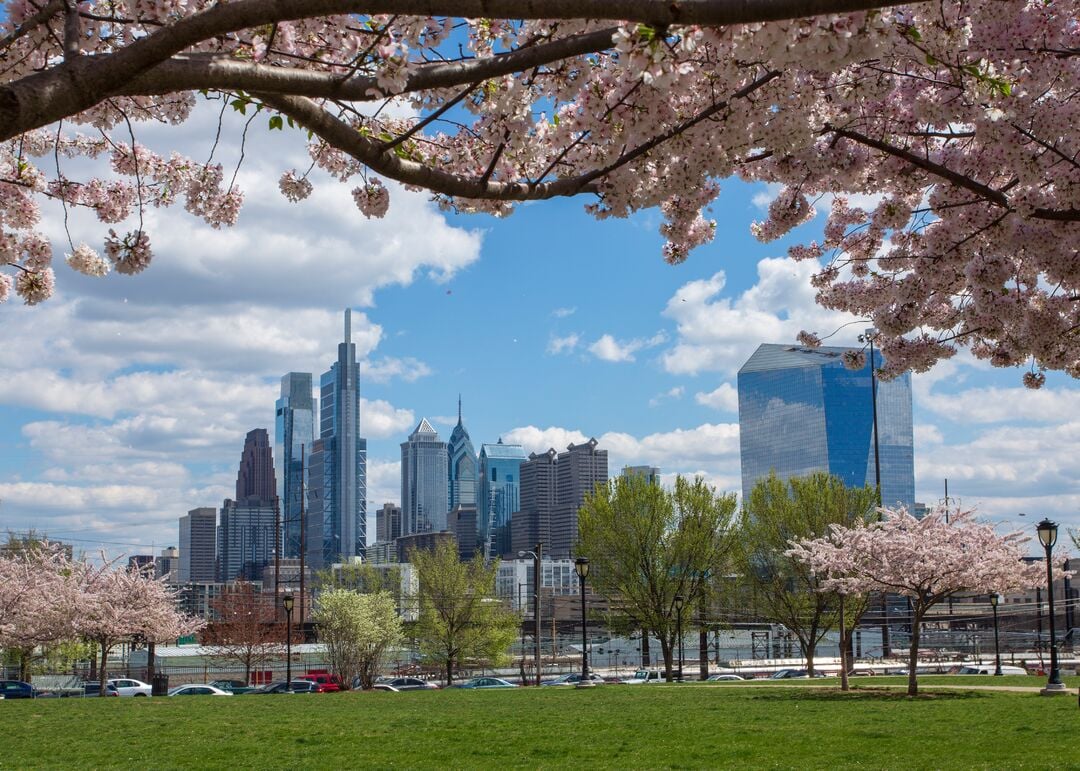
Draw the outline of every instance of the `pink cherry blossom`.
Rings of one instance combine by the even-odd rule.
[[[86,275],[100,277],[108,274],[110,268],[109,263],[86,244],[79,244],[71,254],[67,255],[66,262],[75,270]]]

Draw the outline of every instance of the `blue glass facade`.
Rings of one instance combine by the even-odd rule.
[[[447,446],[448,464],[448,506],[450,511],[459,506],[474,506],[476,502],[477,457],[470,437],[462,422],[461,403],[459,397],[459,411],[457,424],[453,430]]]
[[[312,458],[312,475],[308,498],[311,515],[322,521],[309,522],[309,537],[321,529],[318,539],[309,538],[307,544],[308,560],[314,570],[353,556],[364,556],[366,548],[366,441],[360,436],[359,367],[356,361],[355,346],[351,341],[351,311],[345,310],[345,341],[338,346],[338,359],[320,379],[319,415],[319,458]],[[319,465],[319,483],[316,487],[314,463]]]
[[[314,437],[314,400],[312,396],[312,374],[291,372],[281,378],[281,396],[276,403],[275,434],[275,472],[282,524],[284,557],[295,558],[300,557],[300,534],[301,504],[305,482],[304,478],[306,459],[311,454]]]
[[[767,344],[760,346],[738,373],[738,380],[742,484],[744,501],[756,480],[774,471],[783,479],[823,470],[840,477],[849,486],[875,485],[875,474],[870,355],[861,370],[848,370],[840,359],[846,348],[824,347],[813,349],[796,346]],[[911,375],[907,374],[887,382],[878,381],[877,402],[882,504],[914,506],[914,478]]]
[[[422,419],[407,441],[401,444],[401,489],[402,535],[444,531],[448,529],[448,486],[447,482],[448,462],[447,444],[440,439],[436,431],[426,419]]]
[[[503,444],[501,438],[497,444],[483,444],[480,449],[477,490],[477,519],[478,539],[484,546],[486,557],[491,558],[510,553],[512,543],[511,520],[512,514],[520,509],[520,466],[528,458],[520,445]]]

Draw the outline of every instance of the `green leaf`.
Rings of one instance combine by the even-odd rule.
[[[269,118],[269,130],[282,130],[284,121],[281,115],[276,115]]]
[[[238,99],[233,101],[231,106],[233,107],[234,111],[238,112],[246,116],[246,109],[247,103],[244,101]]]

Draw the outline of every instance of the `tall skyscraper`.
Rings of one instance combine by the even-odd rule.
[[[159,579],[167,576],[167,583],[177,583],[179,572],[179,549],[173,545],[162,550],[160,555],[155,560],[155,578]]]
[[[280,536],[277,519],[274,465],[267,431],[261,428],[250,431],[246,436],[238,471],[235,500],[225,499],[221,509],[217,532],[218,580],[224,582],[240,579],[251,581],[259,577],[263,568],[272,561],[279,546],[276,539]]]
[[[440,439],[437,432],[425,418],[418,425],[407,441],[401,444],[401,488],[402,536],[448,530],[448,455],[447,444]]]
[[[485,556],[490,559],[510,552],[512,544],[511,533],[512,514],[520,509],[520,466],[527,458],[521,446],[514,444],[504,444],[500,438],[496,444],[482,444],[479,455],[477,494],[477,512],[478,540],[482,544]]]
[[[260,428],[248,432],[242,453],[236,485],[236,502],[244,502],[250,500],[258,500],[272,505],[276,494],[276,486],[273,460],[267,430]]]
[[[559,453],[556,465],[556,490],[557,502],[552,515],[551,532],[551,557],[571,557],[575,548],[578,534],[577,529],[578,511],[588,493],[592,493],[596,485],[608,482],[608,460],[607,451],[597,449],[598,441],[592,437],[586,442],[578,445],[570,444],[565,452]]]
[[[452,510],[460,506],[474,506],[476,502],[477,460],[475,451],[469,435],[462,422],[461,400],[459,395],[458,421],[452,432],[447,446],[448,458],[448,510]]]
[[[314,433],[314,400],[312,394],[312,375],[308,373],[289,372],[281,378],[281,397],[276,401],[275,436],[275,471],[284,544],[283,549],[285,558],[298,558],[300,554],[300,535],[302,502],[305,494],[305,466],[313,449]]]
[[[847,348],[835,347],[808,348],[796,345],[762,344],[738,372],[738,386],[743,500],[758,479],[774,471],[783,479],[824,470],[841,478],[849,486],[875,485],[871,367],[869,359],[861,370],[847,370],[841,358]],[[912,395],[909,373],[887,382],[877,382],[877,402],[882,504],[914,506],[914,485]],[[882,366],[879,355],[875,366]]]
[[[515,555],[519,551],[532,549],[537,543],[543,543],[545,549],[551,549],[551,517],[557,502],[556,491],[556,473],[557,453],[553,448],[543,453],[533,453],[520,465],[520,509],[512,515],[512,551]]]
[[[623,466],[622,473],[622,477],[639,477],[652,484],[660,484],[660,470],[658,467],[646,466]]]
[[[211,507],[201,507],[189,511],[185,516],[179,518],[179,565],[177,583],[204,582],[214,582],[216,578],[216,541],[217,511]]]
[[[351,340],[351,309],[345,309],[344,342],[338,345],[338,359],[320,379],[319,412],[319,441],[313,446],[308,500],[310,513],[308,517],[307,563],[314,571],[354,556],[364,557],[366,545],[366,440],[360,436],[359,375],[355,346]],[[318,485],[315,476],[316,464],[320,468]]]

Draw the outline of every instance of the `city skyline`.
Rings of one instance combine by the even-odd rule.
[[[721,490],[740,490],[735,372],[760,343],[790,343],[801,329],[837,333],[827,345],[852,345],[866,325],[814,305],[809,265],[784,257],[788,245],[821,231],[821,214],[777,243],[761,244],[749,234],[749,221],[762,218],[775,189],[728,180],[714,213],[720,235],[678,267],[663,264],[656,211],[598,222],[582,211],[582,200],[528,204],[506,219],[441,212],[423,196],[390,186],[394,203],[386,220],[364,220],[345,191],[323,184],[307,203],[284,202],[264,158],[285,156],[301,167],[305,154],[273,132],[253,136],[238,177],[249,202],[236,229],[213,230],[179,211],[146,213],[154,222],[156,260],[144,274],[98,280],[58,270],[56,298],[38,307],[0,305],[0,527],[20,532],[33,528],[91,551],[143,553],[176,544],[176,519],[192,508],[217,505],[233,491],[236,453],[252,427],[272,428],[284,372],[324,372],[341,340],[341,309],[351,306],[360,384],[361,435],[368,439],[368,503],[371,511],[398,498],[399,442],[425,416],[444,438],[451,434],[461,393],[473,446],[505,440],[537,454],[595,438],[609,451],[612,475],[625,465],[659,465],[667,482],[676,473],[701,473]],[[1072,461],[1080,449],[1080,388],[1063,373],[1049,373],[1042,392],[1023,389],[1019,370],[997,370],[963,354],[913,378],[917,500],[931,504],[943,498],[946,477],[951,497],[995,520],[1029,528],[1045,515],[1073,528],[1080,526],[1080,486]],[[57,249],[66,243],[60,210],[45,210],[45,226]],[[96,226],[74,211],[68,223],[75,241],[92,239]],[[216,122],[216,114],[198,112],[190,136]],[[240,148],[224,132],[220,152],[235,161]],[[152,146],[163,134],[150,125],[143,139]]]

